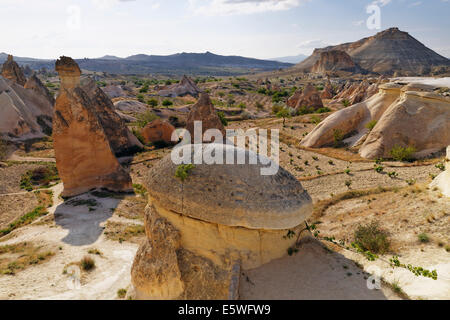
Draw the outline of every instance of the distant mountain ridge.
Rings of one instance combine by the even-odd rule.
[[[390,75],[397,72],[406,75],[424,75],[440,68],[450,68],[450,60],[440,55],[427,47],[406,32],[401,31],[397,28],[390,28],[370,37],[364,38],[358,41],[316,49],[311,56],[294,67],[301,71],[310,72],[320,58],[321,53],[331,51],[344,51],[352,58],[355,63],[365,70],[375,73]]]
[[[300,55],[293,56],[289,56],[274,58],[269,59],[269,60],[282,62],[286,63],[290,63],[297,64],[308,58],[308,56],[303,54],[298,54]]]
[[[271,71],[290,67],[294,64],[275,61],[250,58],[238,56],[227,56],[217,55],[210,52],[202,53],[188,53],[184,52],[165,56],[140,54],[123,58],[107,55],[100,58],[90,59],[77,59],[76,61],[82,69],[99,72],[104,72],[116,74],[155,74],[174,75],[185,74],[206,75],[227,76],[245,74],[257,72]],[[29,58],[15,57],[15,59],[21,66],[28,65],[33,69],[41,69],[43,66],[51,71],[54,67],[55,60],[45,60]],[[8,58],[6,54],[0,53],[0,63],[2,63]]]

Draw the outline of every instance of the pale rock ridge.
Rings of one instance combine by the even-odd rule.
[[[105,188],[115,192],[132,191],[131,179],[128,173],[119,163],[114,154],[96,109],[95,102],[90,99],[87,93],[80,88],[79,83],[80,70],[78,66],[71,58],[63,57],[56,62],[56,70],[60,75],[62,87],[56,100],[53,121],[53,134],[56,162],[59,174],[64,184],[64,191],[62,195],[67,197],[74,196],[98,188]]]
[[[450,197],[450,146],[447,147],[445,162],[445,171],[443,172],[435,178],[432,182],[430,186],[432,188],[436,187],[440,189],[441,191],[446,197]]]
[[[379,85],[379,93],[366,100],[332,114],[323,121],[309,134],[302,140],[302,145],[308,147],[320,147],[333,145],[336,131],[342,135],[349,147],[359,148],[359,152],[362,157],[371,159],[391,157],[390,152],[394,146],[406,147],[411,146],[415,147],[416,151],[415,157],[420,158],[441,150],[450,144],[450,99],[433,92],[431,87],[422,85],[402,85],[393,83]],[[369,132],[365,125],[371,121],[376,121],[374,128]]]

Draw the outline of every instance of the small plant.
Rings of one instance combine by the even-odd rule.
[[[90,271],[94,269],[95,267],[95,260],[88,256],[85,256],[80,262],[80,264],[81,268],[85,271]]]
[[[351,170],[347,168],[347,169],[344,170],[344,173],[348,175],[350,175],[351,171]]]
[[[426,233],[422,233],[418,235],[418,238],[421,243],[429,243],[430,241],[429,237]]]
[[[384,169],[384,167],[380,165],[376,166],[375,165],[374,170],[378,173],[382,173]]]
[[[228,125],[228,121],[225,116],[225,113],[221,111],[220,111],[218,112],[217,113],[217,114],[223,125],[223,126],[227,126]]]
[[[372,223],[365,225],[359,225],[354,234],[355,242],[362,250],[372,252],[376,254],[381,254],[385,253],[389,250],[390,246],[390,242],[388,237],[388,233],[380,228],[378,222],[374,221]]]
[[[389,172],[388,175],[389,177],[393,179],[398,177],[398,173],[394,171],[393,172]]]
[[[342,131],[343,130],[337,129],[336,128],[333,132],[334,144],[335,147],[339,147],[342,146],[342,142],[344,139],[344,135]]]
[[[183,183],[189,175],[191,171],[195,168],[195,165],[191,164],[182,164],[178,166],[175,173],[175,177],[180,179]]]
[[[352,181],[351,180],[347,180],[346,179],[345,184],[347,187],[348,188],[350,189],[351,184],[352,186]]]
[[[369,122],[364,126],[370,131],[372,131],[376,125],[377,123],[377,121],[375,120],[373,120]]]
[[[440,164],[436,164],[435,167],[440,170],[443,171],[445,171],[445,165],[442,163],[438,163]]]
[[[407,180],[406,181],[409,186],[411,186],[416,184],[416,179],[409,179]]]
[[[318,161],[320,159],[316,156],[312,156],[312,158],[314,161]]]
[[[394,291],[395,292],[400,295],[404,293],[402,289],[399,284],[399,280],[395,281],[391,284],[392,288]]]
[[[294,231],[290,230],[288,230],[287,234],[284,236],[282,237],[285,239],[289,239],[293,238],[296,234]]]
[[[162,105],[166,107],[174,105],[173,104],[173,102],[167,99],[166,99],[162,101]]]
[[[397,161],[408,161],[412,160],[412,157],[416,150],[413,146],[404,147],[397,145],[396,145],[391,149],[390,153],[393,159]]]
[[[237,107],[238,107],[238,108],[243,110],[247,108],[245,103],[239,103]]]
[[[121,288],[123,289],[119,289],[117,292],[117,294],[118,298],[122,299],[126,297],[127,291],[128,290]]]
[[[137,98],[139,102],[144,103],[144,95],[143,94],[139,94],[135,97]]]
[[[147,104],[153,108],[156,108],[154,107],[158,106],[158,100],[157,100],[153,98],[149,100],[148,100]]]
[[[333,160],[329,160],[328,163],[330,165],[334,165],[334,164]]]
[[[320,123],[321,121],[320,117],[319,117],[315,115],[311,116],[311,121],[310,119],[311,123],[312,123],[316,125]]]
[[[283,108],[277,112],[276,115],[279,118],[283,118],[283,127],[285,127],[286,126],[285,121],[286,123],[286,118],[290,118],[292,116],[287,108]]]
[[[101,256],[102,254],[102,252],[95,248],[91,249],[89,249],[88,253],[93,255],[97,255]]]
[[[345,108],[349,106],[350,106],[350,101],[349,101],[345,99],[342,101],[342,103]]]

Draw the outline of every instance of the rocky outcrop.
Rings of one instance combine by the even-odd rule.
[[[108,85],[106,86],[101,88],[110,99],[122,97],[126,97],[131,96],[131,93],[133,91],[129,88],[124,86],[118,85]]]
[[[365,70],[376,73],[393,75],[396,72],[406,75],[421,75],[429,73],[436,69],[443,68],[448,70],[450,66],[450,60],[438,54],[425,46],[406,32],[402,32],[397,28],[390,28],[370,37],[357,41],[315,50],[311,56],[294,67],[299,70],[305,72],[311,72],[317,61],[320,60],[323,52],[336,51],[343,51],[347,53],[355,63]]]
[[[302,145],[308,147],[320,147],[335,144],[336,131],[350,147],[358,148],[362,157],[371,159],[392,157],[390,153],[395,146],[406,147],[410,146],[416,149],[415,157],[421,158],[440,150],[450,144],[450,99],[433,92],[433,88],[428,86],[414,84],[404,85],[393,83],[380,85],[379,93],[362,102],[334,113],[323,121],[302,141]],[[371,130],[365,127],[371,121]]]
[[[108,97],[97,85],[93,79],[87,78],[82,83],[81,88],[89,97],[95,107],[95,111],[108,138],[112,149],[117,156],[127,155],[135,152],[143,147],[139,141],[130,131],[120,116],[115,112],[115,108],[112,102]]]
[[[103,188],[119,192],[132,190],[131,178],[126,170],[121,166],[116,158],[105,130],[97,113],[96,101],[91,100],[89,96],[80,86],[80,79],[81,71],[78,66],[71,58],[61,57],[56,63],[56,71],[60,74],[61,84],[61,90],[56,100],[53,121],[53,134],[56,162],[59,174],[64,184],[63,196],[74,196],[96,188]]]
[[[445,197],[450,197],[450,146],[447,147],[445,162],[445,171],[435,178],[431,184],[431,188],[435,188],[436,187],[440,189],[443,195],[447,196]]]
[[[341,103],[345,101],[349,105],[353,105],[357,103],[361,102],[371,97],[378,92],[378,88],[382,78],[379,78],[378,82],[371,84],[366,80],[364,80],[360,83],[347,84],[343,91],[341,91],[338,95],[334,97],[333,101],[330,103]]]
[[[328,51],[320,52],[320,56],[313,66],[311,70],[312,73],[322,73],[320,74],[334,73],[338,71],[344,71],[354,73],[358,73],[362,72],[361,68],[358,66],[346,52],[339,50],[332,50]]]
[[[194,141],[194,121],[202,121],[202,137],[207,130],[212,129],[216,129],[220,131],[225,138],[226,132],[224,127],[221,121],[216,112],[208,94],[202,93],[197,103],[192,106],[188,116],[186,124],[186,128],[191,135],[191,141]],[[206,140],[203,142],[212,142]]]
[[[6,79],[10,80],[15,83],[20,84],[18,85],[24,86],[26,82],[26,78],[23,73],[23,72],[17,63],[13,60],[13,56],[12,55],[8,55],[7,61],[3,64],[2,71],[2,76]]]
[[[37,95],[43,96],[47,98],[47,99],[51,105],[54,105],[55,101],[54,97],[49,91],[46,86],[43,85],[41,81],[36,75],[37,74],[33,74],[27,81],[24,86],[27,90],[28,89],[35,91]]]
[[[294,108],[298,110],[302,108],[306,108],[316,110],[323,107],[323,103],[321,97],[320,99],[320,94],[317,90],[312,84],[308,83],[303,89],[300,94],[300,91],[295,92],[293,96],[288,100],[288,106],[294,105]]]
[[[159,119],[157,119],[146,125],[142,131],[142,135],[146,143],[163,143],[167,145],[173,144],[172,139],[172,134],[175,130],[175,127],[168,123]]]
[[[132,282],[138,299],[238,299],[237,292],[240,271],[255,268],[287,254],[288,248],[294,246],[304,227],[303,221],[312,213],[312,200],[297,180],[281,167],[275,176],[266,177],[260,174],[261,165],[239,165],[201,164],[192,169],[183,182],[174,176],[178,166],[167,156],[151,169],[144,182],[149,194],[149,204],[146,209],[145,220],[146,240],[137,253],[132,269]],[[250,156],[250,152],[229,145],[217,144],[203,144],[203,152],[213,148],[218,153],[225,157],[227,152],[244,153],[247,160]],[[183,151],[193,156],[194,152],[193,145],[182,146]],[[296,236],[285,237],[288,232]],[[264,162],[258,155],[258,163]]]
[[[53,104],[50,103],[48,97],[30,89],[26,89],[17,83],[7,80],[0,76],[0,134],[3,139],[13,141],[21,141],[36,138],[41,138],[52,134],[52,128]]]
[[[194,97],[198,97],[201,91],[197,86],[194,81],[187,77],[188,76],[183,76],[180,82],[176,84],[174,84],[165,89],[158,92],[158,95],[166,97],[176,97],[181,96],[190,95]]]
[[[329,78],[320,96],[322,100],[323,99],[331,99],[333,98],[335,94],[333,86],[330,81]]]

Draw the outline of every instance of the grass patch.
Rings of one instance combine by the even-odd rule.
[[[47,215],[48,213],[47,209],[43,206],[38,206],[40,207],[37,207],[32,211],[24,215],[8,225],[9,226],[4,229],[0,230],[0,237],[2,237],[23,226],[30,224],[34,221],[40,217]]]
[[[385,231],[381,229],[377,221],[374,221],[369,224],[365,225],[359,225],[356,230],[354,234],[355,242],[361,249],[377,254],[383,254],[387,252],[390,247],[389,234]]]
[[[44,251],[43,252],[42,247],[37,247],[30,243],[25,242],[12,245],[0,246],[0,274],[7,275],[14,275],[18,272],[25,270],[29,266],[40,264],[44,262],[49,260],[54,254],[53,252],[48,250]]]
[[[394,160],[399,161],[409,161],[413,160],[413,155],[416,151],[416,150],[413,146],[404,147],[396,145],[391,149],[390,154]]]
[[[21,179],[20,184],[21,189],[28,191],[32,191],[34,189],[41,187],[47,187],[51,185],[49,183],[59,181],[59,177],[56,165],[52,164],[46,166],[42,166],[32,170],[27,171],[26,173],[22,175]]]
[[[422,243],[428,243],[430,242],[430,238],[429,237],[426,233],[422,233],[418,235],[418,240]]]
[[[133,224],[134,225],[129,225],[121,223],[112,222],[108,222],[106,226],[105,235],[109,240],[118,241],[121,243],[125,241],[129,241],[133,242],[134,241],[139,242],[142,237],[143,237],[145,233],[145,229],[143,225]]]

